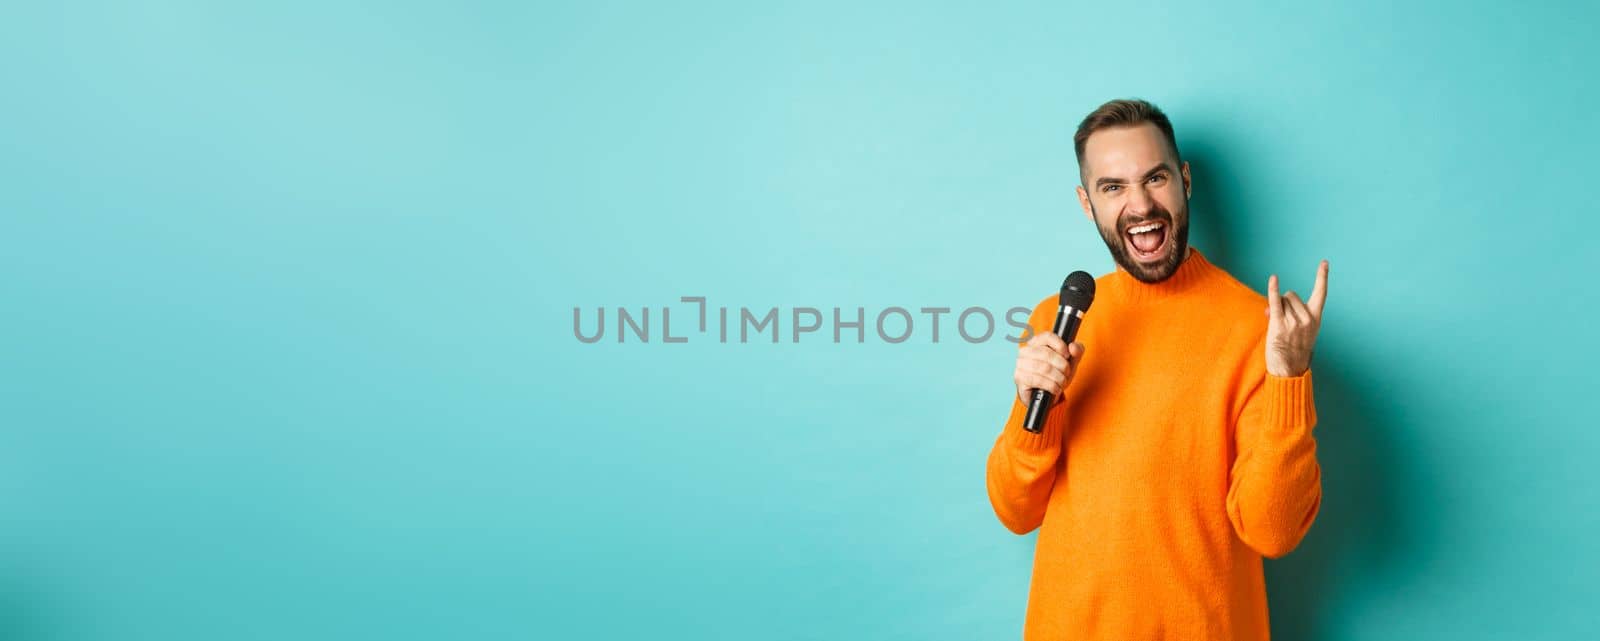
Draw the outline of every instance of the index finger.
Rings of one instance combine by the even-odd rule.
[[[1064,341],[1053,332],[1046,331],[1037,333],[1034,338],[1038,343],[1054,352],[1066,356],[1066,345]]]
[[[1313,316],[1320,320],[1326,296],[1329,265],[1328,260],[1323,260],[1319,265],[1317,277],[1310,298],[1307,302],[1309,309]]]

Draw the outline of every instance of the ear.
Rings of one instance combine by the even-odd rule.
[[[1192,183],[1191,179],[1190,166],[1187,161],[1183,161],[1181,165],[1181,174],[1182,176],[1186,199],[1190,197],[1192,190]]]
[[[1086,218],[1092,223],[1094,223],[1093,211],[1090,204],[1088,195],[1086,190],[1081,185],[1076,188],[1076,193],[1081,207]]]

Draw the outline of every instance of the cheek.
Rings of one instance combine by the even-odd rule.
[[[1114,228],[1122,214],[1123,204],[1119,199],[1102,197],[1094,202],[1096,223],[1102,226],[1109,224]]]
[[[1161,190],[1158,193],[1157,199],[1166,211],[1171,212],[1175,217],[1186,211],[1186,198],[1181,184],[1176,186]]]
[[[1103,221],[1097,221],[1097,225],[1100,229],[1103,236],[1110,237],[1119,237],[1120,234],[1114,219]]]

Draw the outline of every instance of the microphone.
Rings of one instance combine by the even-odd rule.
[[[1070,345],[1074,340],[1084,314],[1092,303],[1095,291],[1095,279],[1084,271],[1073,271],[1064,281],[1060,290],[1058,315],[1053,330],[1066,344]],[[1023,428],[1030,432],[1037,433],[1042,431],[1045,421],[1045,416],[1052,403],[1052,396],[1044,389],[1033,389]]]

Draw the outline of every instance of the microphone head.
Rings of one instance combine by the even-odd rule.
[[[1084,271],[1074,271],[1066,277],[1061,288],[1059,300],[1062,305],[1081,311],[1087,311],[1092,303],[1095,292],[1095,281],[1093,277]]]

